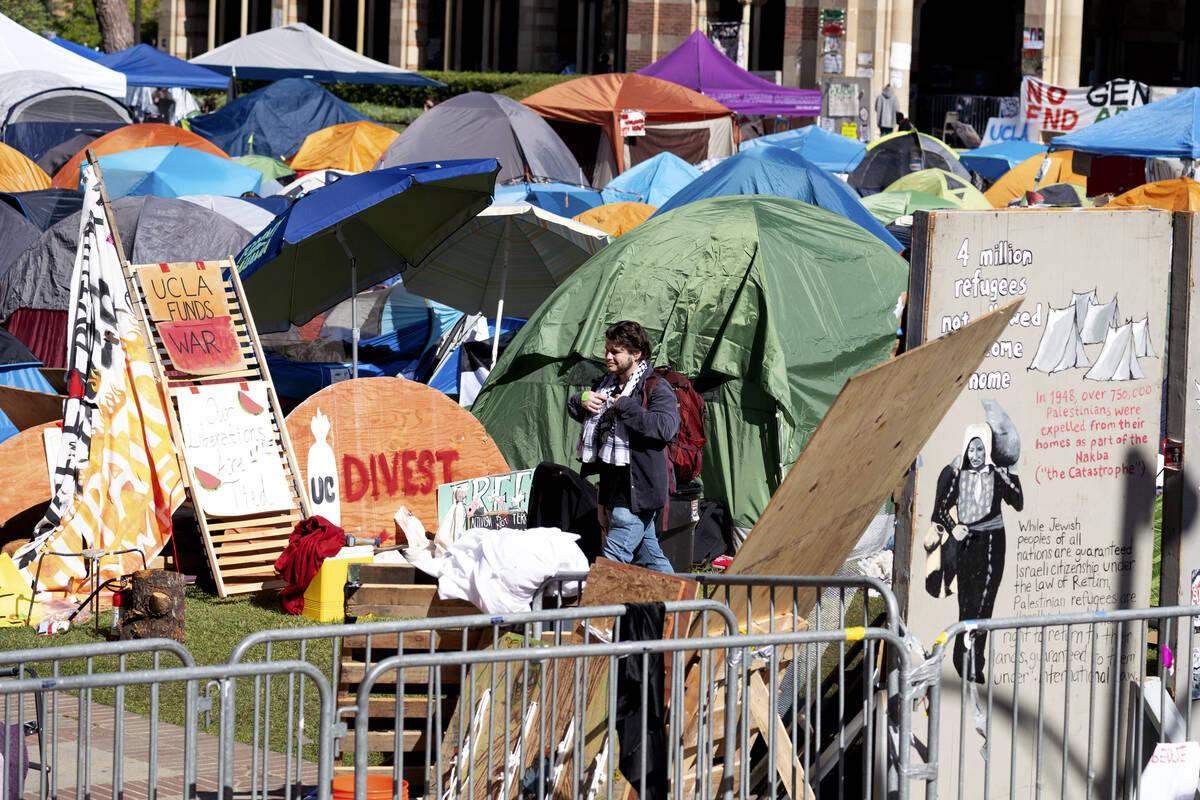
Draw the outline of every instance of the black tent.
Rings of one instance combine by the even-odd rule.
[[[24,217],[23,215],[6,204],[0,203],[0,276],[4,273],[8,268],[23,252],[29,245],[39,238],[41,231]]]
[[[910,173],[929,168],[939,168],[957,175],[970,182],[971,176],[951,149],[935,138],[914,130],[887,135],[869,145],[862,160],[848,177],[848,184],[864,196],[881,192],[892,183]]]
[[[82,206],[82,192],[76,189],[49,188],[42,190],[14,193],[0,193],[0,200],[19,212],[30,222],[41,231],[45,231],[65,217],[78,213]]]

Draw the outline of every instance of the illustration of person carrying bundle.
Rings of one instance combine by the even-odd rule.
[[[1025,505],[1020,481],[1015,472],[1020,447],[1019,438],[1007,414],[993,400],[983,400],[988,422],[966,426],[960,451],[939,475],[931,526],[924,539],[927,556],[926,590],[934,597],[958,596],[959,620],[990,619],[1004,571],[1006,541],[1002,508],[1005,503],[1018,512]],[[952,661],[959,675],[977,683],[984,683],[986,634],[974,633],[972,652],[968,654],[963,635],[956,638]]]

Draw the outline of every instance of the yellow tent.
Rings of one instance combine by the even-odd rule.
[[[356,173],[370,170],[384,151],[399,135],[396,131],[370,122],[359,121],[335,125],[313,132],[306,137],[299,150],[288,164],[296,173],[330,168],[344,170]]]
[[[601,205],[576,215],[574,220],[605,232],[614,237],[618,237],[645,221],[657,210],[654,206],[638,202],[614,202]]]
[[[968,181],[954,174],[941,169],[930,168],[910,173],[897,180],[884,189],[885,192],[900,191],[914,191],[921,192],[954,202],[966,209],[991,210],[993,207],[979,190]]]
[[[984,194],[993,207],[1004,208],[1013,200],[1034,188],[1036,176],[1046,154],[1037,154],[1027,159],[1011,169],[997,180]],[[1076,173],[1071,168],[1073,154],[1070,150],[1049,152],[1050,164],[1040,183],[1043,186],[1058,183],[1072,183],[1086,188],[1087,177]]]
[[[34,162],[17,150],[0,142],[0,192],[19,192],[46,189],[51,187],[50,177]]]
[[[1200,183],[1189,178],[1182,177],[1175,179],[1153,182],[1136,187],[1113,199],[1104,207],[1124,207],[1147,206],[1167,210],[1200,210]]]

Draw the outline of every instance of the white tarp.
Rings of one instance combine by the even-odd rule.
[[[1134,107],[1150,103],[1150,89],[1147,84],[1127,79],[1112,79],[1105,83],[1086,87],[1060,87],[1026,75],[1021,81],[1019,121],[1027,122],[1031,131],[1041,130],[1067,133],[1088,126]]]
[[[1076,325],[1076,306],[1073,304],[1061,309],[1050,308],[1045,329],[1029,369],[1052,373],[1075,367],[1086,367],[1089,363],[1081,342]]]
[[[1107,331],[1117,327],[1119,317],[1117,298],[1114,297],[1110,302],[1102,305],[1093,302],[1089,304],[1080,336],[1084,344],[1094,344],[1106,341]]]
[[[124,74],[110,69],[55,44],[0,13],[0,78],[4,73],[33,70],[48,72],[63,76],[71,85],[99,91],[124,103],[126,94],[126,78]],[[33,87],[25,96],[39,90]]]
[[[1093,367],[1083,377],[1092,380],[1107,380],[1112,381],[1139,380],[1145,377],[1136,360],[1132,323],[1128,323],[1118,328],[1109,329],[1103,348]]]

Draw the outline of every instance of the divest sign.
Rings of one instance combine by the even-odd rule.
[[[1023,306],[930,439],[920,457],[913,502],[908,620],[914,635],[928,643],[957,621],[1111,610],[1149,605],[1155,476],[1171,250],[1171,218],[1168,212],[1086,210],[934,212],[917,216],[909,317],[925,341],[946,335],[999,304],[1023,296]],[[1111,753],[1113,693],[1139,674],[1130,626],[1121,638],[1110,628],[1071,632],[1068,658],[1064,656],[1065,629],[1051,629],[1043,643],[1033,627],[953,637],[942,665],[940,773],[986,776],[992,796],[1008,796],[1009,764],[1016,763],[1017,796],[1033,796],[1035,783],[1047,798],[1067,786],[1067,797],[1083,797],[1088,783],[1088,746]],[[956,736],[961,700],[974,694],[991,712],[987,739],[969,725]],[[1039,690],[1044,690],[1044,729],[1038,730]],[[1038,756],[1037,742],[1054,742],[1053,755]],[[1021,707],[1014,736],[1011,698]],[[1103,781],[1107,767],[1096,767],[1092,781]],[[1065,698],[1073,712],[1064,723]]]
[[[1031,76],[1024,76],[1020,92],[1020,119],[1029,123],[1031,129],[1063,133],[1067,133],[1103,120],[1134,107],[1150,103],[1150,88],[1147,84],[1127,79],[1114,79],[1096,86],[1069,88],[1056,86]]]

